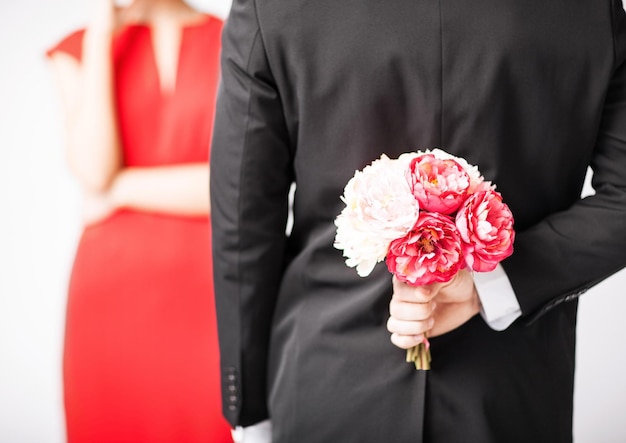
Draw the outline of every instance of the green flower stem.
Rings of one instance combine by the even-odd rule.
[[[431,356],[429,347],[423,342],[407,350],[406,359],[407,362],[412,362],[415,364],[416,370],[430,370],[431,366]]]

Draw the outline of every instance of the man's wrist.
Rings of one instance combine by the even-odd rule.
[[[248,426],[244,427],[238,426],[232,430],[233,439],[235,443],[271,443],[272,437],[272,430],[270,419]]]
[[[505,272],[503,267],[499,264],[494,271],[483,273],[474,273],[474,284],[479,297],[481,306],[480,311],[481,315],[485,321],[492,329],[500,331],[509,327],[521,314],[521,309],[509,280]]]

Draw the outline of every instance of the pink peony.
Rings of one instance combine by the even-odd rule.
[[[485,181],[477,166],[469,164],[464,158],[454,156],[440,149],[436,148],[435,149],[426,151],[426,153],[432,153],[436,158],[443,159],[451,159],[458,163],[465,171],[468,174],[470,182],[468,190],[468,194],[471,194],[485,190],[494,190],[495,186],[489,181]]]
[[[394,274],[400,280],[415,286],[448,281],[463,267],[461,239],[458,231],[451,217],[436,213],[422,212],[412,230],[406,235],[393,241],[390,245],[386,260],[389,271]]]
[[[467,197],[470,186],[470,177],[462,165],[452,158],[439,158],[432,153],[425,153],[414,158],[409,165],[408,177],[413,193],[419,202],[421,210],[446,214],[453,214],[460,206]]]
[[[509,208],[502,200],[502,196],[497,191],[490,190],[479,192],[471,196],[460,209],[456,217],[456,225],[463,241],[463,254],[468,267],[477,272],[486,272],[494,270],[498,263],[512,254],[515,234],[513,228],[513,216]]]

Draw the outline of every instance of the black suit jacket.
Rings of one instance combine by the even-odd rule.
[[[250,425],[271,416],[276,443],[334,442],[571,442],[576,306],[576,296],[626,265],[626,21],[620,0],[404,0],[382,1],[358,0],[235,0],[223,34],[222,74],[211,159],[211,187],[215,282],[223,378],[224,413],[232,425]],[[391,344],[386,327],[392,280],[383,263],[367,278],[359,278],[333,246],[335,218],[344,206],[339,197],[351,175],[384,153],[393,158],[406,151],[440,147],[477,165],[488,180],[494,181],[515,215],[517,235],[514,254],[503,263],[522,309],[522,317],[504,332],[492,331],[478,315],[453,332],[432,340],[432,371],[420,373],[404,361],[404,352]],[[593,168],[594,197],[579,198],[588,165]],[[292,234],[285,236],[289,188],[295,182]]]

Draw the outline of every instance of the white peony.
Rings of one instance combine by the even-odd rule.
[[[357,171],[347,184],[341,199],[346,205],[335,221],[337,231],[334,246],[342,251],[348,266],[355,267],[359,276],[368,276],[376,264],[385,258],[391,241],[406,235],[414,225],[419,215],[419,204],[412,193],[406,175],[409,164],[414,155],[403,155],[393,161],[384,154],[361,171]]]

